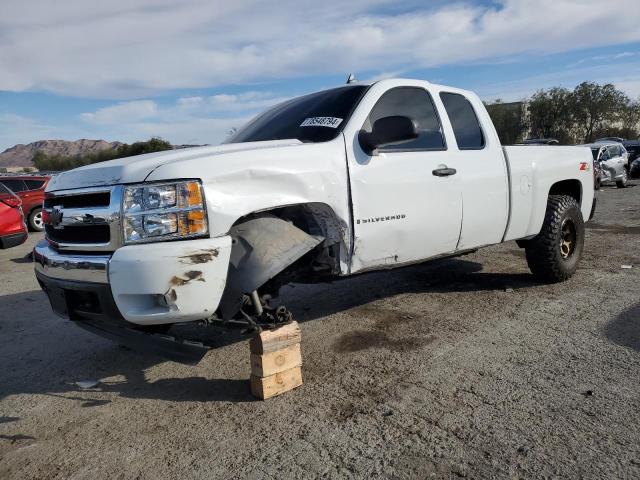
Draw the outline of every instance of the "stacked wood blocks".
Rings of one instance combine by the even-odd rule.
[[[293,322],[275,330],[266,330],[255,336],[250,342],[250,358],[252,374],[250,381],[252,394],[261,399],[266,399],[280,394],[302,385],[301,363],[302,364],[300,344],[301,340],[301,332],[297,322]]]

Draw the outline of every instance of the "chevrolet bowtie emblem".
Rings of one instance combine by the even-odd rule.
[[[63,219],[63,213],[60,208],[62,207],[54,206],[48,216],[49,224],[55,229],[61,228],[61,224]]]

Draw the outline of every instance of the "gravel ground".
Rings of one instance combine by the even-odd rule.
[[[578,273],[567,283],[541,286],[529,274],[522,251],[512,242],[484,249],[472,255],[389,272],[370,274],[326,285],[284,287],[283,298],[301,322],[304,386],[267,402],[253,401],[249,389],[248,342],[233,337],[194,368],[125,350],[52,315],[45,296],[39,290],[30,265],[21,259],[40,236],[34,235],[26,245],[0,252],[0,478],[304,478],[313,477],[456,478],[538,478],[543,477],[640,478],[640,187],[602,189],[596,216],[587,231],[586,251]],[[73,382],[98,378],[98,387],[82,391]]]

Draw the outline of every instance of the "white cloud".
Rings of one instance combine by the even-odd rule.
[[[194,96],[178,98],[175,103],[162,105],[152,100],[137,100],[118,103],[78,115],[77,121],[46,123],[21,115],[0,112],[0,150],[21,143],[27,143],[42,139],[68,139],[87,138],[125,141],[129,143],[157,136],[164,138],[174,144],[217,144],[225,140],[232,128],[239,128],[259,112],[286,99],[268,92],[248,91],[232,95],[218,95],[207,97]]]
[[[115,105],[102,108],[94,112],[81,114],[81,118],[87,122],[99,124],[109,124],[127,122],[133,122],[153,117],[158,113],[158,108],[155,102],[150,100],[140,100],[138,101],[123,102]]]
[[[626,51],[613,54],[592,56],[590,57],[581,59],[569,65],[569,67],[573,67],[589,63],[598,63],[609,62],[623,59],[632,57],[636,57],[640,55],[640,52],[634,52]]]
[[[628,96],[634,99],[640,100],[640,78],[633,78],[622,79],[614,82],[617,88],[618,88],[625,92]]]
[[[501,57],[530,53],[548,53],[640,41],[637,19],[640,13],[637,0],[611,0],[607,2],[580,0],[504,0],[487,8],[463,2],[427,4],[417,1],[407,1],[395,6],[388,0],[352,0],[348,2],[299,0],[272,2],[241,0],[230,2],[206,0],[112,0],[108,2],[25,0],[2,0],[0,7],[0,91],[44,90],[66,95],[114,98],[139,98],[170,89],[199,88],[320,74],[345,74],[351,71],[391,71],[422,68],[446,64],[494,60]]]
[[[290,97],[275,96],[268,92],[263,92],[250,91],[239,94],[220,94],[212,96],[208,98],[209,103],[212,108],[219,111],[253,111],[265,109],[265,108],[282,102],[290,98]]]
[[[192,118],[187,121],[172,121],[142,122],[130,126],[128,135],[135,135],[135,137],[126,141],[133,141],[158,136],[168,140],[175,144],[189,144],[193,145],[210,144],[215,145],[220,143],[228,137],[230,131],[233,127],[238,128],[248,121],[250,117],[220,118],[210,118],[200,117],[198,118]],[[124,131],[122,135],[127,135]]]
[[[640,93],[640,70],[637,66],[633,66],[617,63],[608,64],[606,68],[602,68],[601,64],[586,64],[573,68],[567,68],[562,70],[539,74],[509,81],[497,81],[474,88],[483,100],[491,101],[498,98],[504,101],[514,101],[524,99],[539,90],[555,87],[563,87],[571,89],[586,79],[600,84],[611,83],[621,90],[634,100]]]
[[[185,97],[179,98],[177,102],[179,106],[184,107],[188,107],[197,106],[201,105],[204,100],[203,97],[196,96],[194,97]]]
[[[258,112],[270,106],[284,101],[286,98],[268,92],[248,91],[236,94],[221,94],[207,97],[195,96],[178,98],[173,104],[161,105],[151,100],[139,100],[124,102],[101,108],[93,112],[81,113],[80,118],[84,124],[80,129],[88,129],[98,136],[104,136],[107,131],[110,138],[117,138],[129,142],[159,136],[168,140],[175,144],[217,144],[224,140],[231,129],[240,127]]]
[[[24,144],[29,143],[37,139],[45,139],[58,138],[68,132],[63,132],[61,128],[55,126],[43,124],[25,116],[8,113],[0,113],[0,151],[17,144]]]

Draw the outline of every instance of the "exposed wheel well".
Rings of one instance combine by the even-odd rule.
[[[263,214],[269,214],[289,221],[302,230],[311,235],[322,234],[330,243],[343,240],[347,224],[338,217],[329,205],[322,203],[305,203],[275,207],[250,213],[238,219],[234,225],[241,223],[247,219]]]
[[[218,309],[220,317],[228,320],[238,314],[250,296],[259,295],[260,301],[266,305],[269,298],[277,297],[281,286],[290,282],[301,281],[305,283],[321,281],[340,273],[340,256],[344,231],[331,208],[324,204],[315,203],[285,206],[254,212],[238,219],[231,228],[229,232],[232,238],[232,248],[226,286]]]
[[[552,185],[549,192],[549,196],[554,195],[565,195],[573,197],[577,201],[580,206],[581,204],[582,190],[582,186],[579,180],[570,179],[558,182]]]
[[[308,254],[311,258],[316,274],[340,274],[340,260],[348,251],[348,241],[347,237],[348,225],[338,217],[329,205],[322,203],[304,203],[277,207],[252,213],[238,219],[233,225],[237,225],[251,218],[262,215],[271,215],[290,222],[296,227],[310,235],[324,237],[324,241]]]

